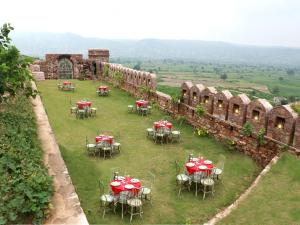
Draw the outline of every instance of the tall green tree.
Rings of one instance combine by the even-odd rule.
[[[0,29],[0,104],[6,97],[14,97],[18,92],[22,91],[27,97],[31,96],[35,96],[37,92],[32,89],[30,81],[33,80],[32,76],[28,68],[29,64],[33,61],[28,57],[22,56],[19,51],[15,46],[11,44],[11,40],[9,36],[10,32],[14,29],[9,23],[5,23]]]

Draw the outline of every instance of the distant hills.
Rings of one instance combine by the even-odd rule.
[[[131,40],[113,39],[87,38],[71,33],[50,33],[40,32],[36,33],[26,32],[15,32],[12,36],[14,44],[21,50],[22,54],[41,57],[44,57],[45,53],[81,53],[87,56],[87,49],[92,48],[105,48],[110,50],[111,57],[116,58],[149,59],[166,59],[189,60],[208,62],[228,63],[259,64],[298,66],[300,65],[300,48],[274,47],[264,47],[245,45],[241,45],[222,42],[218,42],[191,40],[169,40],[153,39]]]

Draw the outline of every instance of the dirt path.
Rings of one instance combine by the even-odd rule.
[[[279,158],[279,156],[275,156],[270,162],[262,171],[259,175],[254,181],[251,185],[236,201],[226,208],[217,214],[210,220],[204,225],[213,225],[219,222],[224,218],[230,214],[233,210],[237,208],[240,203],[245,200],[254,189],[259,183],[263,176],[265,176],[269,171],[274,164],[276,164]]]
[[[88,225],[88,222],[84,213],[80,205],[79,199],[76,193],[63,159],[62,158],[60,151],[55,139],[53,132],[49,123],[48,118],[43,106],[40,96],[38,96],[34,99],[32,99],[32,103],[34,111],[36,115],[37,124],[38,128],[38,134],[44,154],[44,163],[48,170],[49,174],[53,177],[54,185],[54,193],[53,197],[51,201],[53,208],[50,213],[50,217],[46,220],[44,224],[77,224]],[[32,87],[36,88],[35,82]]]

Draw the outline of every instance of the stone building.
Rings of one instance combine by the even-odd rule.
[[[223,120],[227,120],[228,118],[228,112],[229,102],[230,100],[233,96],[230,91],[226,90],[223,90],[223,91],[216,93],[214,97],[213,111],[213,115],[218,118]]]
[[[247,107],[250,102],[250,100],[246,94],[240,94],[237,96],[232,97],[229,101],[228,114],[228,121],[237,125],[241,126],[245,123],[246,117]]]
[[[246,121],[251,123],[253,127],[253,131],[257,133],[258,132],[259,132],[262,128],[266,130],[267,128],[267,118],[268,114],[273,107],[272,106],[266,99],[257,99],[257,100],[250,102],[247,108],[247,110]]]
[[[273,108],[269,113],[268,117],[267,136],[271,138],[279,141],[286,144],[292,144],[293,140],[293,135],[294,135],[296,119],[298,118],[298,116],[293,110],[290,105],[281,105],[283,106],[278,106]]]
[[[104,49],[89,49],[88,52],[89,59],[84,59],[82,54],[45,54],[45,59],[34,63],[40,65],[41,71],[44,72],[46,79],[84,79],[88,78],[97,77],[100,75],[101,67],[100,62],[109,62],[109,51]]]
[[[182,103],[189,105],[190,99],[190,90],[193,85],[191,81],[185,81],[187,82],[183,82],[181,86],[182,94],[181,92],[181,97]]]
[[[207,113],[211,114],[213,113],[213,109],[214,99],[215,94],[217,94],[217,90],[213,87],[206,87],[201,93],[201,102],[205,108]]]
[[[205,88],[205,86],[201,84],[195,84],[197,85],[193,85],[190,89],[190,98],[189,102],[192,107],[196,107],[197,105],[201,103],[201,93]]]

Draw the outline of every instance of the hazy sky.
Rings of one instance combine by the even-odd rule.
[[[104,0],[9,0],[0,0],[1,11],[0,16],[0,23],[9,22],[19,31],[71,32],[88,37],[115,38],[137,39],[148,38],[179,39],[190,39],[233,42],[260,45],[276,45],[300,47],[300,0]]]

